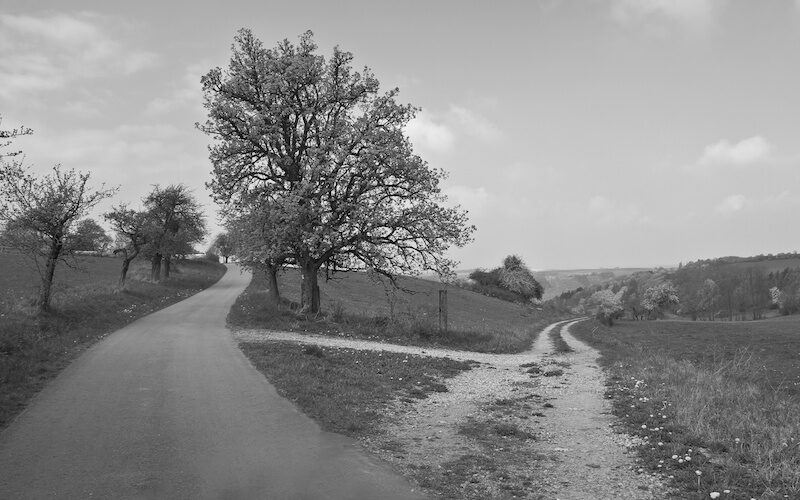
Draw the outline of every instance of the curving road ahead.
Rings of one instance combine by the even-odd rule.
[[[0,498],[72,498],[357,499],[419,498],[409,484],[378,461],[362,454],[352,440],[324,431],[282,398],[236,347],[225,327],[225,317],[231,305],[250,279],[232,264],[218,284],[186,300],[137,321],[107,337],[76,360],[34,400],[30,407],[0,435]]]

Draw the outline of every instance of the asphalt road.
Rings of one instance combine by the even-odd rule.
[[[228,309],[250,279],[232,265],[219,283],[193,297],[141,319],[107,337],[76,360],[34,400],[29,408],[0,435],[0,498],[64,498],[363,499],[419,498],[408,483],[375,459],[364,455],[351,439],[325,432],[279,395],[236,347],[224,325]]]

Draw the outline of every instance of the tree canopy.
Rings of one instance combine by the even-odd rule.
[[[230,213],[253,213],[253,204],[263,204],[282,214],[279,219],[292,221],[291,238],[281,242],[303,273],[302,298],[304,310],[318,311],[317,275],[322,264],[333,270],[370,269],[391,278],[400,273],[413,274],[426,270],[448,273],[453,263],[444,256],[449,246],[467,244],[474,230],[462,209],[447,207],[439,185],[446,173],[429,167],[414,151],[403,129],[417,109],[396,103],[398,88],[381,94],[378,81],[367,67],[359,73],[352,68],[353,55],[336,47],[328,59],[318,53],[310,31],[302,35],[297,45],[285,40],[269,50],[248,29],[238,31],[228,69],[213,68],[201,79],[209,118],[199,128],[215,139],[209,153],[213,168],[210,186],[216,201]]]

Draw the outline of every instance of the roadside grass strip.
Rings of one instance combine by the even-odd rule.
[[[686,498],[800,498],[800,400],[793,386],[774,386],[768,381],[776,378],[776,373],[763,373],[772,356],[783,358],[780,348],[766,349],[763,339],[757,339],[759,351],[743,346],[743,337],[731,337],[739,344],[737,350],[718,346],[703,324],[682,323],[684,340],[689,339],[695,349],[727,353],[705,361],[685,359],[680,355],[686,343],[674,344],[667,336],[677,325],[668,325],[660,332],[660,325],[619,323],[611,329],[589,321],[572,326],[572,334],[601,351],[601,362],[609,374],[607,397],[612,400],[613,412],[621,420],[624,431],[640,437],[644,443],[637,448],[641,462],[639,472],[658,474],[671,480],[670,485],[678,488]],[[782,337],[785,324],[777,322],[775,337]],[[792,380],[795,373],[783,373],[785,379]]]
[[[103,273],[92,275],[94,268],[90,266],[83,276],[83,283],[70,288],[68,294],[64,293],[54,297],[53,310],[42,316],[30,315],[36,309],[25,293],[13,300],[7,300],[0,309],[0,430],[8,425],[24,408],[33,395],[37,393],[81,352],[105,336],[140,317],[173,304],[214,284],[226,272],[223,265],[199,261],[190,261],[178,265],[170,279],[158,284],[130,279],[126,291],[115,292],[116,272],[111,280]],[[119,260],[106,258],[101,261],[103,266],[108,266],[107,259],[115,264],[114,269],[118,272]],[[6,290],[6,296],[14,295]]]

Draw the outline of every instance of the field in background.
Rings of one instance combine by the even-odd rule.
[[[800,317],[784,317],[776,319],[739,323],[673,321],[623,321],[608,329],[591,320],[572,326],[573,333],[602,352],[601,362],[609,373],[608,395],[612,398],[615,415],[623,421],[627,431],[646,440],[639,452],[644,469],[672,476],[687,498],[709,498],[710,493],[730,490],[732,498],[800,498]]]
[[[157,284],[136,280],[148,275],[149,268],[145,262],[135,262],[130,268],[128,290],[116,294],[114,289],[121,264],[119,259],[104,257],[81,257],[78,262],[83,270],[61,269],[57,276],[56,293],[53,297],[53,311],[40,317],[30,316],[36,311],[35,300],[39,277],[35,269],[29,268],[21,255],[6,253],[0,255],[4,275],[0,285],[0,429],[6,426],[24,407],[28,400],[84,349],[106,335],[140,317],[179,301],[215,283],[225,271],[224,266],[204,261],[192,261],[176,263],[172,277],[163,283]]]
[[[529,347],[535,334],[558,317],[545,311],[496,299],[455,287],[448,287],[448,334],[438,332],[438,291],[446,286],[428,280],[412,278],[400,278],[400,285],[412,293],[397,292],[394,307],[394,319],[390,318],[391,309],[384,288],[370,280],[366,273],[337,273],[336,279],[320,282],[322,314],[311,316],[301,315],[285,306],[277,308],[269,304],[264,276],[257,272],[251,284],[232,309],[229,319],[230,325],[245,328],[262,328],[303,332],[339,334],[423,345],[437,345],[484,352],[519,352]],[[280,275],[280,290],[283,298],[296,303],[300,300],[300,278],[296,270],[290,269]]]

